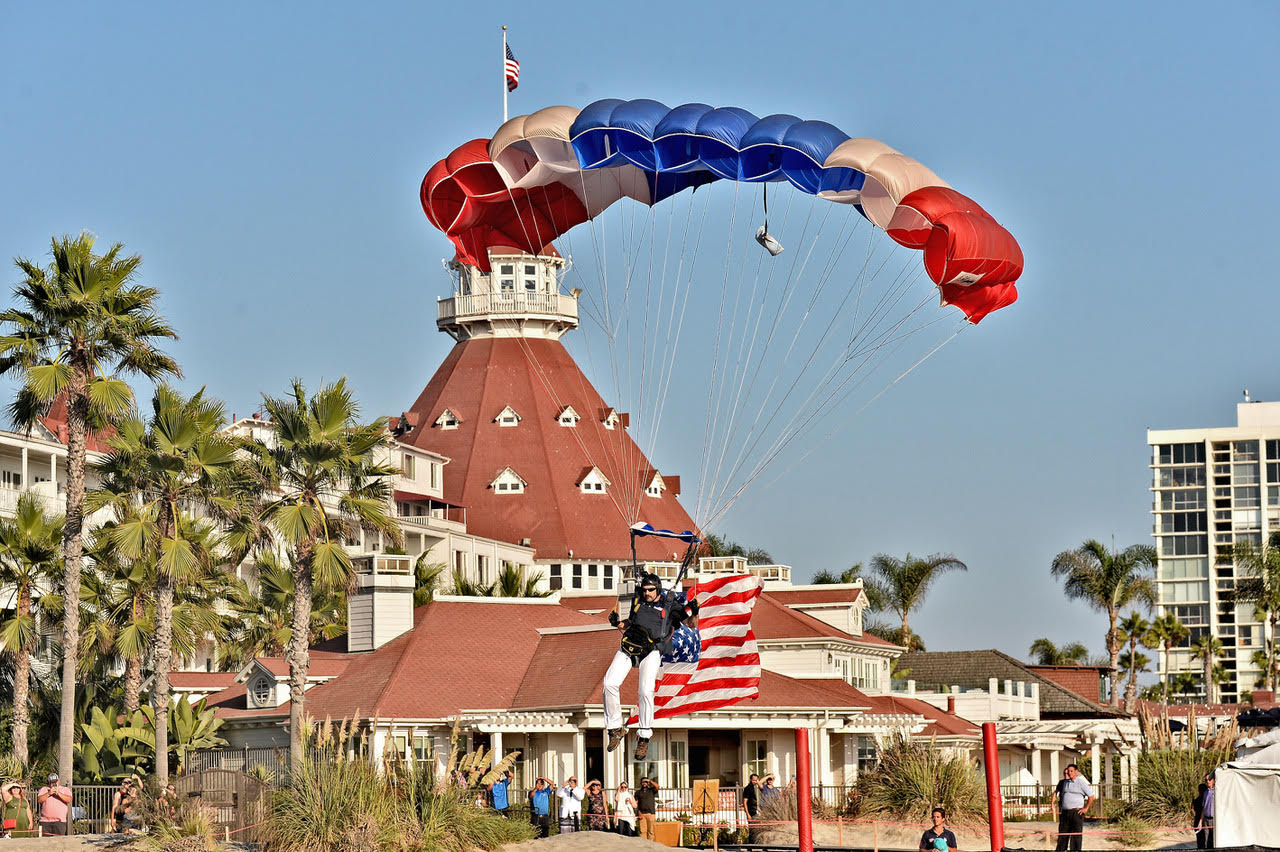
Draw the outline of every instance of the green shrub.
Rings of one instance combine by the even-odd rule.
[[[1152,824],[1146,820],[1139,817],[1130,815],[1119,819],[1105,837],[1126,846],[1136,848],[1144,847],[1149,848],[1155,837]]]
[[[1131,814],[1157,825],[1189,825],[1192,814],[1192,802],[1205,775],[1220,764],[1229,759],[1229,755],[1220,751],[1183,749],[1155,751],[1141,755],[1139,759],[1138,779],[1134,792]]]
[[[958,824],[986,823],[987,817],[983,781],[974,767],[963,757],[946,755],[931,744],[912,742],[899,736],[881,753],[878,766],[859,778],[860,812],[864,816],[883,815],[902,820],[926,822],[933,807],[941,806],[946,809],[949,821]]]

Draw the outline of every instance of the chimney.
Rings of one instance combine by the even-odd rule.
[[[954,694],[947,694],[946,714],[952,716],[956,715],[956,700]]]
[[[413,597],[415,582],[412,556],[381,553],[352,558],[356,576],[356,589],[348,598],[348,626],[347,651],[351,652],[375,650],[413,628]]]

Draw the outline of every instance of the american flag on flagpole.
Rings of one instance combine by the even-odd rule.
[[[655,718],[666,718],[730,705],[759,695],[760,661],[756,640],[750,625],[752,609],[761,591],[761,579],[754,575],[726,575],[698,584],[697,600],[699,605],[698,629],[701,635],[700,658],[695,662],[663,663],[655,695]],[[638,719],[634,714],[627,724],[635,724]]]
[[[519,71],[520,65],[509,45],[505,45],[505,59],[504,68],[507,87],[507,91],[513,91],[517,88],[519,81]]]

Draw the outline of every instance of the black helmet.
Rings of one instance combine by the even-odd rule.
[[[662,591],[662,585],[661,578],[655,573],[647,573],[642,575],[640,583],[641,588],[650,585],[654,587],[660,592]]]

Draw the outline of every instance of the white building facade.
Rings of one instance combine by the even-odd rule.
[[[1220,700],[1231,702],[1247,698],[1263,673],[1253,658],[1264,646],[1266,628],[1250,603],[1225,603],[1223,594],[1233,589],[1243,574],[1231,557],[1234,545],[1247,541],[1259,548],[1280,526],[1280,402],[1245,402],[1237,405],[1237,424],[1230,427],[1148,430],[1147,442],[1151,449],[1153,530],[1158,554],[1158,614],[1171,613],[1190,629],[1190,638],[1169,653],[1169,673],[1188,672],[1201,679],[1202,663],[1192,657],[1191,645],[1202,635],[1217,635],[1224,648],[1218,661],[1228,677],[1219,687]]]

